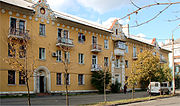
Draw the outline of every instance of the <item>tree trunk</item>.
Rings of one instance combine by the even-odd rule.
[[[67,83],[68,82],[67,75],[67,69],[65,69],[66,74],[65,77],[65,81],[66,93],[66,106],[70,106],[69,105],[68,92],[68,88]]]
[[[106,70],[105,68],[104,77],[104,101],[106,104]]]
[[[151,97],[151,77],[149,80],[150,87],[150,91],[149,93],[150,95],[149,96]]]
[[[134,86],[133,84],[132,91],[132,99],[134,99]]]
[[[28,106],[31,106],[30,93],[28,80],[27,75],[26,76],[26,84],[28,92]]]

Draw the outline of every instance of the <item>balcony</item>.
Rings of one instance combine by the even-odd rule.
[[[120,49],[125,50],[126,48],[126,46],[124,42],[118,41],[114,43],[116,49]]]
[[[91,69],[92,72],[97,71],[99,71],[103,69],[97,64],[92,64]]]
[[[94,52],[101,52],[102,50],[102,45],[96,44],[92,44],[92,46],[91,51]]]
[[[166,61],[165,57],[161,56],[160,59],[160,63],[167,63],[167,59]]]
[[[119,49],[115,49],[114,51],[114,55],[119,56],[124,56],[125,52],[124,54],[124,50]]]
[[[9,31],[8,38],[12,38],[25,39],[30,39],[29,34],[29,30],[24,30],[17,28],[10,28]]]
[[[59,38],[58,38],[56,46],[60,46],[73,47],[74,46],[73,41],[74,40],[67,38],[61,37]]]

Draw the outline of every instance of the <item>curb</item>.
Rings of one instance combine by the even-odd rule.
[[[107,105],[109,106],[113,106],[122,105],[135,103],[148,101],[160,99],[171,98],[169,97],[179,96],[180,94],[174,94],[176,95],[172,95],[165,97],[159,97],[145,100],[140,100],[129,102],[123,103],[119,103],[111,105]]]

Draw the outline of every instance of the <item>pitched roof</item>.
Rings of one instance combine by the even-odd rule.
[[[109,33],[113,32],[111,31],[100,24],[90,21],[84,19],[79,17],[75,16],[65,13],[61,12],[53,11],[58,19],[59,18],[60,18],[68,20],[74,22],[88,26],[98,29],[103,30],[107,32],[111,32]],[[13,5],[24,8],[32,10],[33,10],[35,9],[31,7],[36,3],[26,1],[24,0],[0,0],[0,1]]]

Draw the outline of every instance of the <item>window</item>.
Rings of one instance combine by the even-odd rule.
[[[84,55],[80,53],[79,54],[79,64],[84,64]]]
[[[92,44],[97,44],[97,37],[93,36],[92,37]]]
[[[125,52],[128,53],[128,45],[125,45]]]
[[[109,66],[109,62],[108,57],[104,57],[104,66]]]
[[[57,55],[56,60],[57,62],[61,62],[62,61],[61,56],[61,52],[62,51],[58,50],[56,52]]]
[[[84,33],[78,33],[78,39],[79,43],[83,43],[86,39],[85,40],[85,35],[82,34]]]
[[[125,67],[128,68],[128,60],[125,60]]]
[[[10,44],[9,42],[8,45],[8,56],[11,57],[15,57],[16,50],[14,48],[14,43]]]
[[[25,84],[25,73],[23,71],[19,71],[19,82],[20,86],[21,84]]]
[[[25,45],[21,45],[19,48],[19,58],[25,58],[26,54],[26,46]]]
[[[108,40],[104,40],[104,48],[107,49],[109,48]]]
[[[13,70],[8,70],[8,84],[15,84],[15,71]]]
[[[24,34],[25,28],[25,21],[21,20],[19,22],[19,32],[20,34]]]
[[[69,31],[68,30],[64,30],[64,38],[69,38]]]
[[[120,68],[120,59],[116,59],[115,62],[115,66],[116,68]]]
[[[39,30],[39,34],[42,36],[45,36],[45,24],[40,24]]]
[[[70,53],[69,52],[65,52],[64,55],[65,62],[68,62],[69,64],[70,60]]]
[[[67,85],[70,85],[70,77],[69,73],[65,74],[64,75],[65,81],[65,85],[67,81]]]
[[[41,60],[45,60],[45,48],[39,48],[39,59]]]
[[[136,52],[136,47],[134,45],[133,50],[133,57],[137,57]]]
[[[62,36],[62,35],[61,32],[62,34],[62,29],[59,29],[58,27],[58,38],[59,40]]]
[[[118,35],[118,29],[116,29],[116,35]]]
[[[141,54],[143,51],[143,49],[141,47],[140,50]]]
[[[57,73],[56,79],[57,77],[56,84],[58,85],[62,85],[62,74],[61,73]]]
[[[15,36],[16,32],[16,19],[15,18],[11,18],[10,21],[10,34],[14,34]]]
[[[78,74],[78,83],[79,85],[83,85],[84,83],[84,75],[82,74]]]
[[[153,55],[156,56],[156,52],[153,52]]]

